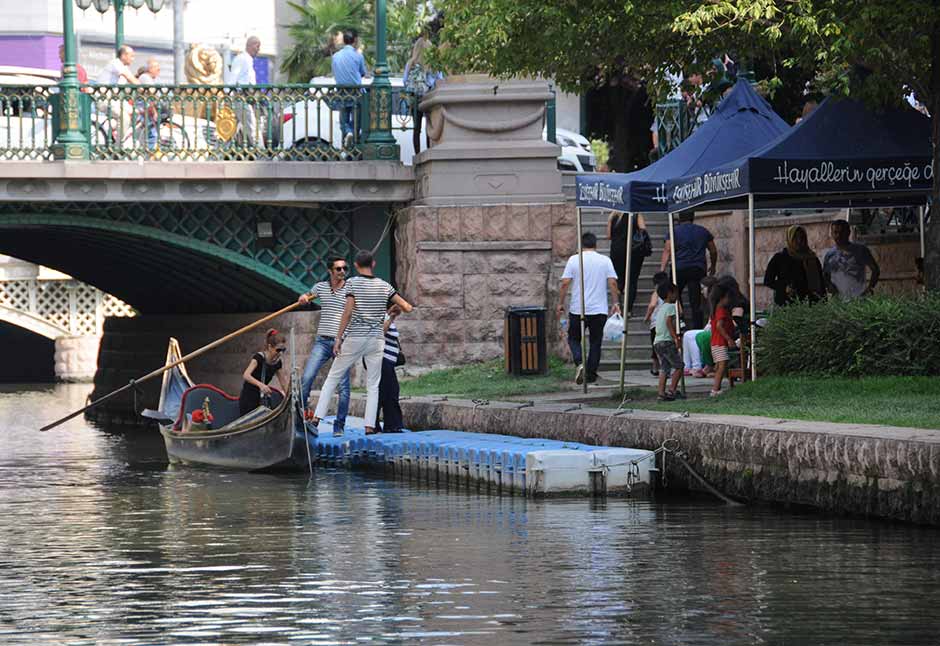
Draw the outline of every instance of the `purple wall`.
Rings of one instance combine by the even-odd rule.
[[[0,39],[0,65],[18,66],[54,70],[59,70],[58,47],[63,41],[61,36],[46,35],[40,36],[28,36],[2,35]]]

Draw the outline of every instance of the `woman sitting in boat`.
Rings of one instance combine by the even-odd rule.
[[[239,399],[240,416],[247,414],[259,406],[261,402],[262,395],[269,396],[273,390],[268,385],[276,375],[284,393],[288,392],[289,387],[286,374],[282,370],[281,356],[286,349],[286,340],[275,329],[271,329],[266,332],[264,350],[253,355],[243,374],[244,381]]]

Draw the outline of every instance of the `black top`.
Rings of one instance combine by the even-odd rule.
[[[775,304],[782,306],[797,300],[817,301],[826,294],[810,291],[805,267],[802,262],[790,254],[788,249],[784,248],[773,256],[765,270],[764,285],[774,290],[774,300]],[[822,267],[817,257],[815,261],[818,268],[819,276],[822,277]],[[786,292],[789,286],[791,293]]]
[[[628,216],[621,214],[613,220],[611,227],[611,240],[610,242],[611,254],[619,253],[625,255],[626,249],[626,239],[628,224]],[[635,221],[632,236],[632,252],[645,258],[652,254],[652,247],[648,232],[644,229],[637,226]]]
[[[256,368],[251,372],[252,377],[265,384],[269,383],[277,372],[282,368],[282,362],[279,360],[273,364],[267,362],[263,353],[259,352],[251,356],[256,362]],[[244,380],[239,399],[240,416],[253,410],[261,404],[260,388]]]

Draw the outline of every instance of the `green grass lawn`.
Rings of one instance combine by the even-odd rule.
[[[470,398],[490,399],[571,389],[574,384],[574,367],[556,358],[549,358],[549,372],[542,376],[531,376],[515,377],[506,373],[503,360],[496,360],[433,371],[421,376],[401,381],[401,394],[412,396],[438,394],[445,395],[461,395]]]
[[[653,389],[632,389],[627,394],[627,407],[680,412],[766,416],[780,418],[851,423],[862,423],[940,429],[940,378],[916,377],[822,378],[814,377],[764,377],[754,382],[740,385],[716,398],[701,397],[667,403],[658,403]]]

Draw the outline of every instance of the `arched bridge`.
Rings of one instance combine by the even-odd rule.
[[[392,209],[386,204],[279,205],[242,202],[49,202],[0,202],[0,253],[56,269],[127,303],[142,313],[227,313],[269,311],[282,307],[326,274],[326,263],[332,255],[351,258],[359,248],[372,248],[381,241],[377,257],[380,275],[390,274]]]
[[[89,285],[70,279],[33,279],[0,280],[0,320],[28,330],[51,340],[67,337],[99,335],[105,316],[132,316],[136,313],[130,306],[119,299]]]

